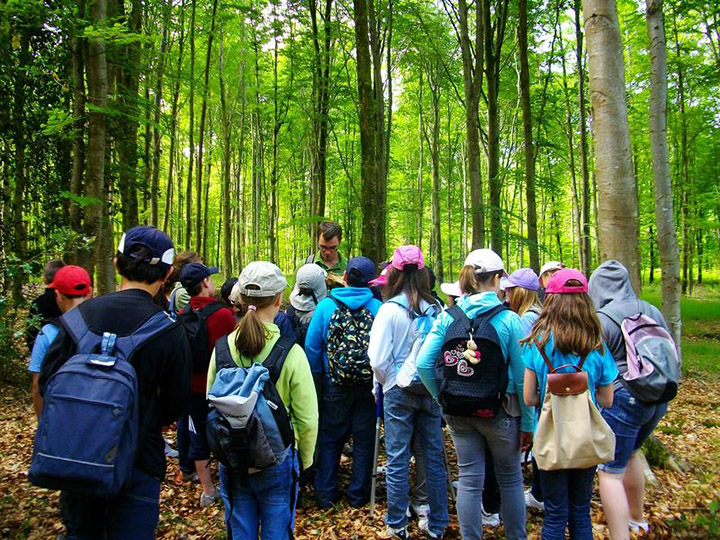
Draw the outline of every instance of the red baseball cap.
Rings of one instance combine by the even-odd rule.
[[[89,295],[92,291],[92,285],[90,277],[86,270],[81,267],[73,265],[66,265],[56,272],[53,282],[48,287],[68,296],[79,295]]]
[[[580,271],[573,269],[562,269],[553,274],[546,286],[546,293],[557,294],[575,294],[588,292],[588,283],[586,278]],[[581,285],[567,284],[572,281],[577,281]]]

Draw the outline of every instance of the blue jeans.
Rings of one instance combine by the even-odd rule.
[[[339,499],[338,472],[342,449],[349,436],[353,436],[353,460],[351,477],[346,493],[349,503],[356,508],[362,506],[369,502],[373,460],[375,427],[375,404],[370,385],[359,387],[341,387],[326,378],[324,385],[320,423],[320,441],[317,460],[315,486],[318,503],[321,507],[327,507],[333,504]]]
[[[430,507],[429,520],[430,531],[441,536],[449,521],[447,506],[447,486],[444,472],[443,441],[440,406],[431,397],[412,393],[395,386],[384,397],[385,446],[387,457],[386,475],[388,510],[386,521],[388,525],[394,528],[400,528],[406,525],[407,521],[406,511],[409,503],[409,465],[411,449],[411,441],[414,437],[419,445],[422,457],[420,463],[425,469],[427,492]]]
[[[591,467],[586,469],[574,469],[551,471],[539,471],[544,499],[545,513],[541,539],[546,540],[564,540],[566,524],[568,526],[571,540],[593,540],[590,506],[594,478],[596,467]]]
[[[282,463],[268,469],[249,475],[245,478],[231,473],[222,463],[219,467],[220,491],[225,509],[225,523],[228,537],[234,540],[254,540],[258,538],[258,531],[262,540],[287,540],[293,537],[298,485],[298,465],[295,453],[291,453]]]
[[[105,499],[62,492],[60,497],[61,513],[63,521],[67,529],[67,540],[109,539],[114,540],[154,540],[159,517],[160,480],[133,468],[128,486],[112,499]]]
[[[459,484],[457,498],[457,511],[463,540],[477,540],[482,538],[482,520],[481,509],[485,472],[485,448],[489,449],[492,455],[495,471],[501,494],[501,512],[507,539],[526,539],[526,521],[525,506],[520,459],[520,446],[519,442],[520,426],[519,417],[509,417],[502,408],[495,418],[486,418],[451,416],[446,417],[456,450],[459,473]]]
[[[633,453],[640,448],[646,439],[650,436],[657,425],[667,411],[668,404],[652,405],[646,405],[636,399],[626,388],[622,387],[615,392],[612,406],[602,410],[602,415],[615,434],[616,440],[615,459],[610,462],[600,465],[599,469],[608,473],[621,474],[625,472],[628,463]]]

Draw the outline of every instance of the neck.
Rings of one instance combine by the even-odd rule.
[[[257,310],[257,316],[260,321],[267,324],[270,324],[274,322],[274,319],[279,309],[273,305],[267,307]]]
[[[339,252],[334,252],[334,254],[329,256],[327,259],[323,259],[324,262],[328,265],[333,265],[339,262]]]
[[[158,281],[152,284],[148,284],[143,282],[131,281],[123,277],[121,283],[119,290],[128,290],[135,289],[144,291],[148,293],[153,297],[156,296],[159,290],[162,285],[162,282]]]

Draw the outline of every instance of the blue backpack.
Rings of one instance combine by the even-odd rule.
[[[166,312],[159,312],[148,319],[131,335],[120,337],[107,332],[100,336],[89,329],[79,308],[68,311],[59,320],[76,344],[76,353],[49,380],[45,388],[44,403],[35,439],[32,461],[28,475],[30,482],[39,487],[64,490],[101,497],[112,497],[118,494],[128,478],[134,463],[138,439],[138,394],[136,373],[130,361],[134,352],[151,338],[175,324]]]
[[[218,460],[232,471],[242,476],[268,468],[283,462],[293,450],[295,441],[291,422],[285,406],[275,386],[287,356],[294,344],[294,339],[280,336],[264,363],[254,363],[248,368],[238,366],[232,358],[228,343],[228,337],[224,336],[216,342],[215,353],[217,375],[208,395],[210,402],[206,433],[209,446]]]

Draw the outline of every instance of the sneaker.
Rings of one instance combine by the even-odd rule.
[[[411,503],[409,511],[415,514],[419,519],[428,517],[430,508],[428,504],[415,504]]]
[[[650,528],[649,524],[645,521],[638,522],[630,519],[629,524],[630,531],[637,534],[642,531],[643,534],[648,533]]]
[[[211,495],[207,495],[203,492],[200,497],[200,506],[203,508],[210,506],[221,499],[219,491],[216,489]]]
[[[499,527],[501,523],[500,517],[498,513],[494,513],[490,514],[485,511],[484,507],[481,508],[482,516],[482,522],[483,526],[493,527]]]
[[[169,445],[167,441],[165,441],[165,456],[174,459],[178,458],[179,453]]]
[[[422,517],[418,522],[418,528],[420,532],[425,534],[428,538],[433,539],[440,539],[444,536],[441,534],[439,535],[430,531],[429,526],[429,519],[426,517]]]
[[[392,539],[403,540],[408,540],[410,537],[407,531],[406,527],[397,528],[397,529],[393,528],[388,525],[386,528],[385,536]]]
[[[182,473],[182,478],[184,482],[191,482],[198,481],[198,476],[196,472],[187,472],[181,471]]]
[[[524,492],[525,494],[525,501],[526,507],[530,508],[534,508],[544,512],[544,504],[542,501],[538,501],[532,493],[531,489],[529,489]]]

